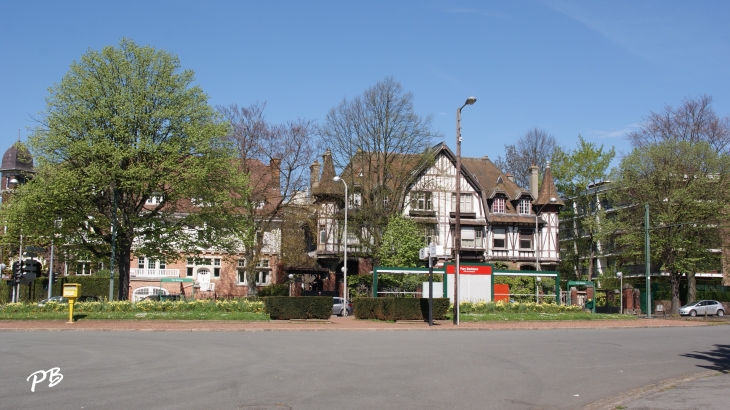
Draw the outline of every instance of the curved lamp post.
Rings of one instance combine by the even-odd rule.
[[[343,254],[344,261],[342,270],[343,272],[343,283],[344,287],[343,292],[343,303],[345,307],[343,311],[343,316],[347,316],[347,309],[346,309],[348,301],[347,280],[347,229],[348,207],[348,187],[345,181],[339,176],[335,176],[332,181],[338,182],[342,182],[345,187],[345,213],[344,226],[343,239],[344,249]]]
[[[455,210],[455,232],[454,236],[455,256],[454,296],[454,324],[458,325],[460,323],[459,316],[459,289],[460,267],[461,235],[460,228],[460,204],[461,190],[460,186],[461,168],[461,114],[461,110],[467,105],[473,105],[476,101],[476,97],[470,96],[462,106],[457,109],[456,140],[457,147],[456,158],[456,187]]]

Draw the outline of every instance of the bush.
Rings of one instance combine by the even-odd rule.
[[[189,311],[214,311],[259,313],[263,311],[263,303],[259,300],[233,299],[235,300],[206,300],[184,301],[156,301],[146,300],[135,303],[128,301],[98,302],[79,302],[74,304],[74,312],[151,312],[157,312],[172,311],[176,312]],[[68,312],[68,304],[51,302],[39,307],[36,303],[9,303],[4,306],[4,311],[12,313],[57,312]]]
[[[265,311],[269,314],[272,320],[309,319],[327,319],[332,315],[333,297],[318,297],[320,296],[306,297],[271,296],[263,298]]]
[[[521,303],[506,303],[502,301],[494,302],[489,302],[482,301],[478,302],[462,302],[460,305],[460,313],[481,313],[510,312],[520,313],[525,312],[554,313],[571,312],[579,312],[583,310],[581,306],[573,306],[559,305],[552,303],[545,303],[537,304],[533,302]]]
[[[289,296],[289,285],[285,284],[272,284],[263,288],[258,291],[258,297],[279,296]]]
[[[374,319],[394,321],[399,320],[427,320],[428,316],[428,298],[353,298],[354,315],[359,319]],[[438,320],[445,319],[450,303],[448,298],[433,298],[433,319]]]

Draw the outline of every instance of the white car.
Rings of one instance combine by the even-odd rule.
[[[715,300],[701,300],[682,306],[679,310],[680,315],[689,315],[689,316],[706,315],[704,314],[711,315],[724,316],[725,312],[724,307],[721,303]]]
[[[352,303],[348,301],[346,309],[343,306],[343,298],[339,297],[333,297],[333,303],[332,314],[340,316],[348,316],[352,315],[353,310]]]

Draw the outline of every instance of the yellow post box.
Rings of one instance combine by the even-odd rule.
[[[63,284],[63,296],[69,300],[69,323],[74,323],[73,318],[73,310],[76,299],[80,296],[81,290],[81,284]]]

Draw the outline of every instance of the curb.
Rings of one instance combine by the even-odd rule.
[[[723,373],[712,370],[678,377],[666,380],[653,384],[627,391],[616,396],[585,405],[581,409],[588,410],[613,410],[622,405],[656,392],[673,388],[679,385],[702,378],[718,375]]]

